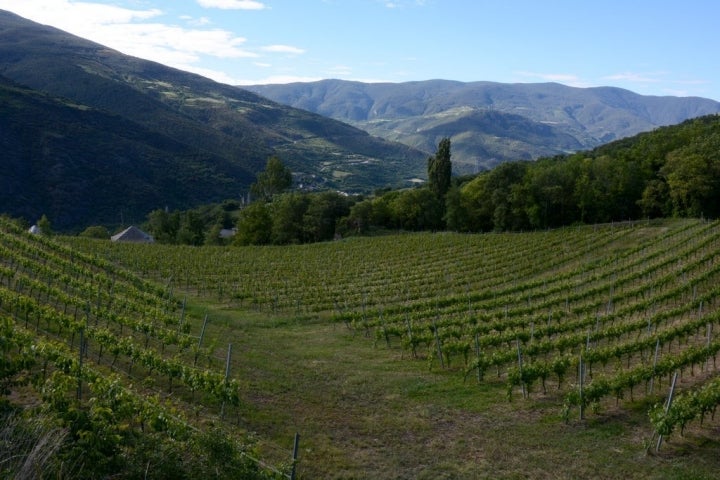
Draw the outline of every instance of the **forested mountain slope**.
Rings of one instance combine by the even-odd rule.
[[[31,22],[8,12],[0,12],[0,75],[28,89],[5,89],[5,121],[29,133],[23,138],[6,139],[14,156],[3,158],[7,165],[23,164],[23,185],[8,177],[8,167],[0,175],[0,182],[27,190],[31,177],[54,176],[53,187],[66,193],[58,200],[29,197],[22,212],[14,209],[8,213],[28,215],[47,214],[58,218],[57,227],[71,228],[89,221],[114,222],[123,208],[127,220],[142,218],[153,208],[188,208],[198,200],[208,201],[240,197],[271,155],[277,155],[292,169],[297,182],[310,187],[331,187],[349,190],[367,190],[386,185],[402,186],[407,179],[424,173],[426,154],[403,145],[387,142],[341,122],[276,103],[239,88],[217,83],[206,78],[129,56],[53,28]],[[120,184],[135,185],[108,199],[116,205],[115,212],[73,212],[78,204],[93,205],[104,192],[102,188],[88,190],[75,187],[97,174],[81,165],[110,170],[121,163],[137,165],[139,186],[128,169],[126,178],[111,177]],[[28,115],[23,106],[31,96],[29,90],[42,92],[45,101],[75,106],[76,113],[90,109],[101,113],[85,113],[70,121],[76,130],[54,131],[65,121],[56,116],[48,120],[36,115]],[[180,186],[179,178],[154,179],[140,173],[177,156],[182,160],[176,164],[167,164],[160,170],[177,170],[177,175],[197,184]],[[133,137],[133,148],[125,141],[115,142],[112,138]],[[62,149],[54,144],[59,135],[64,138]],[[196,188],[189,195],[185,188]]]
[[[103,223],[120,223],[123,216],[130,222],[153,206],[192,206],[220,194],[231,197],[241,185],[252,181],[253,175],[239,164],[217,155],[193,147],[119,116],[40,93],[18,85],[0,77],[0,147],[3,153],[3,172],[0,176],[0,201],[3,211],[34,221],[42,214],[48,215],[56,228]]]
[[[530,162],[519,162],[503,164],[470,180],[447,195],[447,228],[464,231],[493,230],[525,230],[569,225],[577,222],[594,223],[633,219],[677,216],[716,218],[720,217],[720,115],[707,115],[607,144],[592,150]]]

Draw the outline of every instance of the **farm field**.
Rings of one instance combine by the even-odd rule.
[[[295,432],[300,434],[298,478],[714,478],[720,466],[720,418],[712,418],[720,397],[716,364],[720,334],[720,223],[701,220],[667,220],[577,227],[533,233],[466,235],[443,233],[404,234],[289,247],[192,247],[117,244],[73,238],[40,241],[12,231],[3,231],[3,286],[39,303],[60,308],[62,295],[86,298],[77,307],[118,339],[118,329],[133,330],[136,348],[146,345],[158,354],[161,367],[132,366],[135,375],[148,375],[145,383],[201,428],[220,419],[230,431],[255,432],[257,456],[276,466],[288,461]],[[74,260],[95,262],[94,288],[60,280],[34,282],[43,264],[50,272]],[[31,335],[37,308],[25,311],[4,301],[0,308]],[[111,353],[100,354],[100,330],[89,340],[91,357],[113,363]],[[109,300],[124,289],[146,300],[113,304]],[[34,249],[52,250],[49,261],[30,264]],[[191,382],[197,367],[217,386],[203,390],[204,382]],[[121,320],[141,317],[165,319],[144,327]],[[229,381],[222,379],[228,344],[232,344]],[[662,405],[678,372],[671,409]],[[119,353],[117,362],[127,370],[134,362]],[[202,348],[192,348],[202,334]],[[658,451],[658,431],[665,435]],[[113,311],[119,324],[108,322]]]

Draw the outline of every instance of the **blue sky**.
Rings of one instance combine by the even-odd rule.
[[[229,84],[281,83],[335,78],[373,82],[399,82],[440,78],[463,81],[532,82],[553,81],[579,87],[611,85],[650,95],[702,96],[720,101],[720,3],[715,0],[609,0],[599,1],[567,0],[121,0],[0,0],[0,8],[90,39],[126,53],[201,74]]]

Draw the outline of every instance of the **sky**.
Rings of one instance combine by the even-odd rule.
[[[577,87],[616,86],[646,95],[700,96],[720,101],[720,3],[716,0],[610,0],[596,1],[574,0],[82,0],[0,0],[0,7],[37,22],[53,26],[128,54],[203,75],[225,84],[240,85],[310,81],[331,78],[369,82],[399,82],[439,79],[517,83],[554,82]]]

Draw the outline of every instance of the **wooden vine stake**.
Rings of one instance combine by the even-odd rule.
[[[478,366],[477,367],[477,378],[479,383],[482,382],[482,376],[483,374],[480,359],[480,354],[479,335],[477,331],[475,334],[475,350],[477,361]]]
[[[185,319],[185,315],[186,307],[187,297],[184,297],[182,304],[181,316],[178,325],[178,333],[182,332],[182,327]]]
[[[226,360],[225,380],[226,385],[229,379],[230,370],[230,366],[232,350],[232,343],[228,343],[228,348]],[[225,409],[225,400],[223,400],[221,408],[221,419],[224,419]]]
[[[383,310],[381,309],[379,313],[379,317],[382,328],[383,335],[385,339],[387,348],[390,348],[390,341],[388,333],[383,315]]]
[[[706,348],[709,350],[711,344],[712,330],[712,323],[708,322],[706,326]],[[704,366],[704,370],[709,368],[709,362],[710,358],[708,357],[705,362]]]
[[[518,359],[518,366],[521,382],[521,386],[523,398],[526,399],[528,395],[525,383],[522,379],[523,375],[522,374],[523,364],[522,359],[522,355],[519,338],[516,338],[517,353]]]
[[[82,400],[82,372],[83,364],[84,334],[84,330],[82,327],[80,330],[79,354],[78,369],[78,374],[77,378],[78,382],[77,391],[77,400]]]
[[[441,368],[445,369],[444,365],[444,362],[442,354],[442,349],[438,331],[437,324],[435,319],[433,319],[433,327],[437,350],[439,361],[440,359]]]
[[[649,395],[653,393],[654,383],[655,372],[657,364],[660,346],[660,339],[658,338],[656,342],[653,364],[653,375],[650,379],[649,391]]]
[[[296,469],[298,457],[299,449],[300,434],[296,432],[295,434],[294,441],[292,457],[292,461],[291,472],[289,476],[290,480],[296,480]]]
[[[413,334],[411,324],[408,316],[406,311],[405,318],[405,320],[407,328],[409,341],[412,349],[413,358],[417,358],[416,350],[415,345],[413,338]]]
[[[584,420],[584,400],[583,396],[584,380],[584,364],[582,354],[580,354],[578,367],[579,387],[579,412],[580,420]]]
[[[202,327],[199,338],[198,345],[198,349],[196,353],[195,352],[194,362],[194,366],[197,366],[197,363],[200,350],[202,346],[203,341],[208,320],[208,316],[206,313],[205,315]]]
[[[678,374],[675,370],[673,377],[670,388],[667,401],[665,407],[665,415],[667,415],[672,403],[674,391]],[[663,441],[663,435],[659,435],[659,437],[656,446],[656,452],[658,452],[660,448]]]

